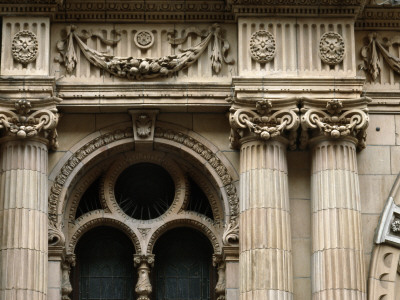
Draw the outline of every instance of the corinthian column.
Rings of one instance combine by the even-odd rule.
[[[299,124],[295,100],[281,100],[275,103],[264,100],[253,103],[254,108],[249,108],[249,99],[245,103],[235,100],[231,110],[230,122],[232,127],[231,136],[232,146],[240,146],[241,155],[240,160],[240,223],[239,236],[240,254],[239,258],[240,286],[240,300],[292,299],[293,288],[292,277],[292,257],[290,219],[286,154],[286,148],[290,141],[294,143],[296,130]],[[291,132],[288,139],[287,132]]]
[[[308,131],[313,135],[310,141],[312,152],[312,247],[312,287],[314,300],[336,299],[347,300],[366,299],[366,282],[363,258],[363,247],[361,229],[361,206],[356,155],[356,147],[363,148],[365,144],[365,130],[368,124],[367,106],[368,98],[362,98],[343,102],[336,100],[323,103],[316,101],[305,101],[302,111],[302,123],[304,134]]]
[[[48,230],[47,203],[48,194],[47,179],[48,144],[55,146],[56,133],[55,129],[58,119],[54,105],[60,100],[56,98],[45,99],[45,107],[39,110],[33,109],[30,101],[20,100],[15,102],[9,101],[0,103],[0,126],[5,134],[0,141],[0,168],[0,267],[0,300],[17,300],[21,299],[40,300],[46,299],[47,289]],[[14,107],[9,107],[11,102]]]

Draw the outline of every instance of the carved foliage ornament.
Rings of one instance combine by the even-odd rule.
[[[386,38],[379,41],[377,33],[370,33],[368,36],[368,45],[364,46],[361,50],[361,56],[364,61],[364,66],[359,67],[366,71],[371,77],[372,81],[375,81],[380,74],[381,70],[380,65],[380,60],[379,53],[383,58],[384,60],[393,71],[400,74],[400,58],[395,56],[388,51],[387,48],[392,45],[400,45],[400,36],[395,37],[390,40]]]
[[[24,65],[25,65],[36,60],[38,53],[38,42],[36,36],[33,32],[27,30],[23,30],[15,34],[12,43],[12,53],[14,60]]]
[[[341,137],[355,137],[358,141],[358,148],[365,148],[366,130],[368,126],[369,119],[367,114],[368,110],[367,108],[361,109],[354,109],[344,110],[343,102],[336,99],[327,102],[325,110],[319,109],[310,109],[302,108],[301,110],[302,114],[301,119],[303,130],[302,135],[307,134],[307,129],[318,129],[320,133],[326,136],[337,139]],[[308,140],[304,138],[301,140],[305,141]],[[300,146],[304,148],[305,144]]]
[[[57,142],[57,135],[56,128],[58,121],[57,109],[55,107],[51,109],[43,109],[37,110],[31,113],[32,107],[31,102],[24,99],[18,100],[14,103],[14,110],[8,110],[6,109],[0,110],[0,128],[4,128],[8,135],[15,136],[22,139],[30,137],[35,137],[40,134],[49,140],[50,149],[56,149],[58,145]],[[62,99],[52,97],[56,102],[60,102]]]
[[[327,32],[322,35],[320,39],[319,50],[320,57],[323,62],[330,65],[334,65],[339,63],[343,60],[345,53],[345,44],[343,39],[341,35],[335,32]]]
[[[81,50],[90,63],[112,74],[117,77],[126,78],[133,80],[138,80],[149,78],[165,77],[187,68],[197,61],[210,44],[212,44],[211,60],[212,70],[217,74],[221,71],[222,63],[231,64],[235,62],[228,58],[229,43],[223,37],[223,31],[218,24],[213,24],[206,33],[195,28],[187,28],[185,37],[179,38],[175,38],[175,32],[169,33],[168,41],[171,45],[176,46],[184,43],[191,34],[199,36],[203,38],[199,44],[193,47],[186,49],[179,49],[180,53],[175,55],[169,55],[158,58],[148,58],[118,57],[102,53],[88,47],[84,41],[92,36],[100,38],[101,42],[114,47],[120,40],[113,41],[104,39],[98,34],[85,32],[82,34],[78,34],[76,26],[71,26],[67,27],[67,37],[57,43],[57,48],[60,54],[58,61],[65,65],[68,73],[72,73],[76,67],[77,61],[77,56],[75,50],[75,44]],[[151,46],[149,32],[142,31],[136,35],[135,41],[139,47]]]
[[[250,53],[252,58],[256,61],[262,63],[266,63],[272,60],[275,56],[276,51],[276,47],[275,40],[273,36],[270,32],[264,30],[260,30],[253,33],[250,39]]]
[[[250,134],[257,136],[263,140],[268,140],[284,134],[284,131],[290,131],[291,135],[289,139],[292,149],[295,145],[295,138],[296,131],[299,126],[300,122],[298,115],[298,108],[296,107],[288,109],[278,110],[274,110],[271,101],[267,100],[257,101],[255,109],[245,108],[236,108],[234,105],[230,110],[230,124],[232,129],[230,137],[231,147],[236,148],[240,145],[239,140],[244,137]]]

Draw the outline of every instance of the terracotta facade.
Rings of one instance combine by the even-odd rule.
[[[113,228],[124,235],[113,246],[130,244],[129,280],[125,282],[127,293],[119,298],[146,300],[161,299],[260,300],[314,300],[337,299],[400,300],[400,162],[400,6],[395,1],[355,0],[288,1],[284,0],[142,1],[8,0],[0,2],[2,20],[0,84],[0,300],[46,300],[111,299],[111,295],[93,296],[96,292],[83,286],[86,278],[96,278],[96,272],[85,273],[84,242],[105,228]],[[195,241],[204,252],[204,296],[176,296],[178,288],[163,282],[169,267],[157,258],[167,258],[168,243],[160,241],[167,236],[187,250]],[[205,239],[191,240],[182,228],[188,228]],[[107,289],[117,289],[110,276],[103,282]],[[191,255],[183,252],[181,262]],[[173,232],[182,233],[182,241]]]

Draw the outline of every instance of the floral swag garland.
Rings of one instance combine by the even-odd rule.
[[[189,67],[198,60],[198,59],[212,42],[212,52],[210,56],[212,69],[217,75],[222,67],[222,63],[229,64],[233,64],[234,60],[228,57],[228,52],[230,48],[229,44],[223,37],[224,32],[218,24],[213,24],[207,32],[191,27],[186,30],[186,35],[180,38],[175,38],[175,32],[168,32],[168,43],[174,46],[183,44],[191,34],[202,37],[202,41],[194,47],[183,49],[179,49],[180,53],[175,55],[169,55],[159,58],[148,58],[118,57],[97,51],[88,47],[85,41],[91,37],[98,37],[103,44],[111,46],[116,46],[121,39],[113,40],[104,39],[100,33],[94,33],[83,30],[80,34],[77,31],[77,27],[73,25],[67,27],[67,37],[63,40],[57,42],[57,49],[60,55],[56,59],[59,63],[64,64],[68,73],[72,73],[75,69],[77,64],[77,55],[75,49],[77,45],[89,62],[98,67],[117,77],[133,80],[139,80],[143,79],[169,76],[181,70]]]

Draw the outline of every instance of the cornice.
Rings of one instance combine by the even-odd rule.
[[[108,1],[100,1],[93,0],[89,1],[66,1],[63,6],[59,8],[54,18],[54,21],[69,22],[83,21],[88,22],[108,21],[129,22],[158,22],[172,21],[176,22],[195,21],[203,21],[207,22],[214,21],[234,21],[234,16],[231,12],[231,7],[221,0],[201,1],[192,0],[190,1],[170,1],[156,0],[148,1],[134,0],[128,1],[124,0]]]
[[[28,100],[34,102],[41,99],[54,96],[55,86],[55,77],[41,76],[0,76],[0,98],[11,100],[17,100],[23,98]]]
[[[258,14],[274,16],[289,16],[302,17],[300,16],[309,17],[321,16],[334,17],[355,17],[360,14],[365,5],[366,0],[228,0],[228,2],[231,6],[236,17],[241,16],[253,16]]]
[[[230,105],[226,102],[226,98],[230,96],[232,89],[230,83],[217,83],[213,84],[205,83],[185,83],[179,84],[152,82],[142,83],[111,84],[107,85],[75,84],[57,84],[57,96],[63,98],[63,102],[58,106],[62,111],[75,112],[125,112],[129,109],[157,108],[162,112],[226,112]]]
[[[398,29],[400,25],[400,6],[382,5],[379,6],[375,5],[367,5],[362,12],[356,21],[355,26],[355,30],[383,30]]]

